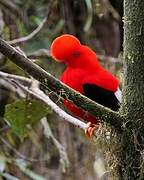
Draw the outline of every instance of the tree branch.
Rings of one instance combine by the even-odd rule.
[[[104,107],[103,106],[98,104],[91,100],[69,87],[64,84],[47,72],[42,69],[42,68],[35,64],[29,59],[20,54],[16,49],[0,38],[0,52],[2,53],[6,56],[13,62],[20,67],[26,72],[42,83],[46,87],[59,94],[65,99],[67,99],[71,101],[80,108],[81,108],[97,117],[97,118],[101,119],[106,122],[113,126],[118,130],[120,130],[122,125],[122,118],[119,114],[119,113],[113,111],[108,108]]]

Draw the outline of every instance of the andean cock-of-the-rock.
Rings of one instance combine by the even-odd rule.
[[[61,81],[70,87],[74,89],[94,101],[115,111],[117,111],[119,108],[121,100],[121,92],[119,89],[119,80],[101,65],[95,53],[92,49],[85,45],[81,44],[77,38],[69,34],[65,34],[58,37],[52,42],[50,50],[51,55],[56,61],[65,63],[67,66],[60,78]],[[85,131],[89,138],[92,136],[100,121],[95,117],[89,113],[87,113],[72,103],[65,99],[64,105],[76,116],[88,122],[88,125]]]

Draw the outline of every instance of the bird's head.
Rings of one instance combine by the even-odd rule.
[[[81,46],[81,44],[79,40],[75,37],[73,35],[67,34],[63,34],[65,35],[62,35],[56,38],[52,43],[50,50],[51,56],[57,61],[61,62],[65,62],[70,61],[68,60],[73,58],[71,57],[75,57],[79,55],[79,50]]]
[[[78,39],[72,35],[68,34],[65,34],[58,37],[53,41],[50,49],[50,53],[53,58],[57,61],[59,62],[63,62],[70,66],[70,65],[73,66],[79,67],[78,66],[82,67],[83,66],[87,67],[88,65],[96,68],[97,67],[99,66],[99,62],[96,56],[96,53],[91,49],[88,46],[82,45]]]

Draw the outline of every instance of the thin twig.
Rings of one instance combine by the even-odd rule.
[[[37,34],[38,34],[41,29],[42,29],[44,25],[47,20],[46,16],[41,23],[39,25],[33,32],[26,36],[19,38],[9,41],[7,42],[12,45],[15,44],[27,41],[31,39]]]
[[[23,173],[29,177],[31,178],[29,179],[36,180],[46,180],[46,178],[34,172],[27,167],[27,165],[24,160],[18,159],[14,161],[14,163]]]
[[[41,123],[44,129],[44,135],[47,136],[45,137],[49,139],[50,137],[53,141],[53,142],[57,148],[59,152],[60,156],[60,162],[62,166],[63,171],[64,173],[69,166],[69,162],[67,154],[65,149],[63,145],[62,147],[62,143],[61,145],[58,140],[55,138],[51,130],[46,118],[44,117],[45,118],[41,119]]]
[[[6,172],[0,172],[0,176],[1,176],[8,180],[20,180],[20,179]]]
[[[30,85],[32,82],[32,80],[28,78],[22,76],[11,74],[4,72],[0,71],[0,77],[5,78],[17,80],[28,85]]]
[[[50,50],[49,49],[45,49],[43,48],[44,49],[39,49],[35,51],[28,54],[27,57],[30,58],[35,59],[42,58],[46,58],[50,57]]]
[[[28,35],[23,37],[20,37],[20,38],[9,41],[7,41],[8,43],[12,45],[15,44],[27,41],[31,39],[40,32],[47,22],[48,19],[51,13],[52,8],[54,1],[52,0],[49,2],[49,4],[46,17],[45,17],[36,29]]]
[[[9,91],[13,92],[19,97],[24,98],[25,96],[22,90],[14,85],[10,80],[5,78],[6,79],[2,78],[4,79],[0,78],[0,85],[5,89]]]

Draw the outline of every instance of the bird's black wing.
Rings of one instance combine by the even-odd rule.
[[[119,101],[116,96],[114,92],[100,87],[94,84],[85,83],[84,85],[83,83],[84,95],[86,96],[92,100],[96,102],[113,110],[116,111],[118,110],[120,105],[119,106]]]

